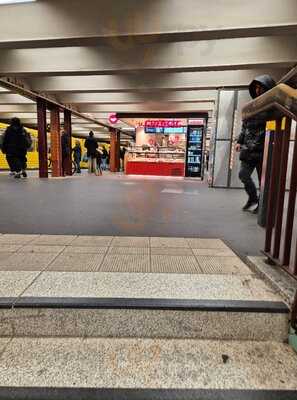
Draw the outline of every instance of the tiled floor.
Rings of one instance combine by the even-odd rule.
[[[150,273],[199,274],[228,274],[248,275],[252,273],[249,269],[224,242],[219,239],[196,239],[153,237],[133,237],[50,235],[16,235],[2,234],[0,238],[0,271],[50,271],[73,272],[117,272]]]

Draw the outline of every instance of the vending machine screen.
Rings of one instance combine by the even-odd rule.
[[[203,131],[204,127],[189,127],[188,131],[187,146],[187,157],[186,172],[186,176],[193,177],[202,177],[203,153]]]

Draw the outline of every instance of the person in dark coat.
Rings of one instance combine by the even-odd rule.
[[[96,151],[98,147],[98,144],[94,137],[94,133],[91,131],[90,130],[89,136],[85,141],[84,147],[87,149],[88,165],[88,172],[91,173],[93,172],[96,173]]]
[[[96,175],[100,175],[101,177],[102,173],[101,165],[102,161],[102,155],[100,151],[98,150],[96,150]]]
[[[81,169],[80,166],[82,155],[82,151],[81,146],[79,141],[77,140],[75,144],[75,146],[72,150],[73,154],[73,158],[75,165],[75,169],[77,173],[81,173]]]
[[[15,178],[19,179],[22,175],[25,179],[27,176],[26,170],[27,166],[27,152],[32,144],[32,140],[29,133],[25,130],[19,118],[12,118],[10,126],[6,130],[4,134],[2,146],[2,150],[5,155],[6,153],[6,158],[11,170],[14,174]]]
[[[243,122],[242,129],[236,144],[235,150],[240,152],[240,157],[241,165],[239,175],[240,180],[241,180],[248,195],[248,202],[243,206],[243,211],[250,210],[253,206],[257,207],[252,212],[256,214],[258,211],[258,203],[259,203],[256,186],[252,178],[252,174],[256,168],[260,184],[261,178],[266,129],[266,122],[261,118],[253,117]],[[249,87],[250,94],[253,99],[258,97],[275,86],[275,81],[268,75],[264,75],[258,77],[253,80]]]
[[[61,138],[62,161],[62,172],[64,177],[67,173],[68,165],[70,161],[71,149],[71,139],[69,134],[65,131],[63,131]]]

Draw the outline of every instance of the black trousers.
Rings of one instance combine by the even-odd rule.
[[[22,170],[26,170],[27,166],[27,159],[26,155],[6,155],[6,158],[11,171],[14,172],[20,173]]]
[[[252,178],[252,175],[255,169],[256,169],[258,177],[259,183],[259,185],[261,181],[262,165],[262,160],[257,163],[249,164],[251,163],[243,162],[242,160],[239,174],[239,178],[244,185],[245,190],[249,196],[249,200],[256,202],[258,201],[257,189],[255,184]]]

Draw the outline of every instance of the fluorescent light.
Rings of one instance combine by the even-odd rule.
[[[23,3],[34,2],[37,0],[0,0],[0,5],[10,4]]]

